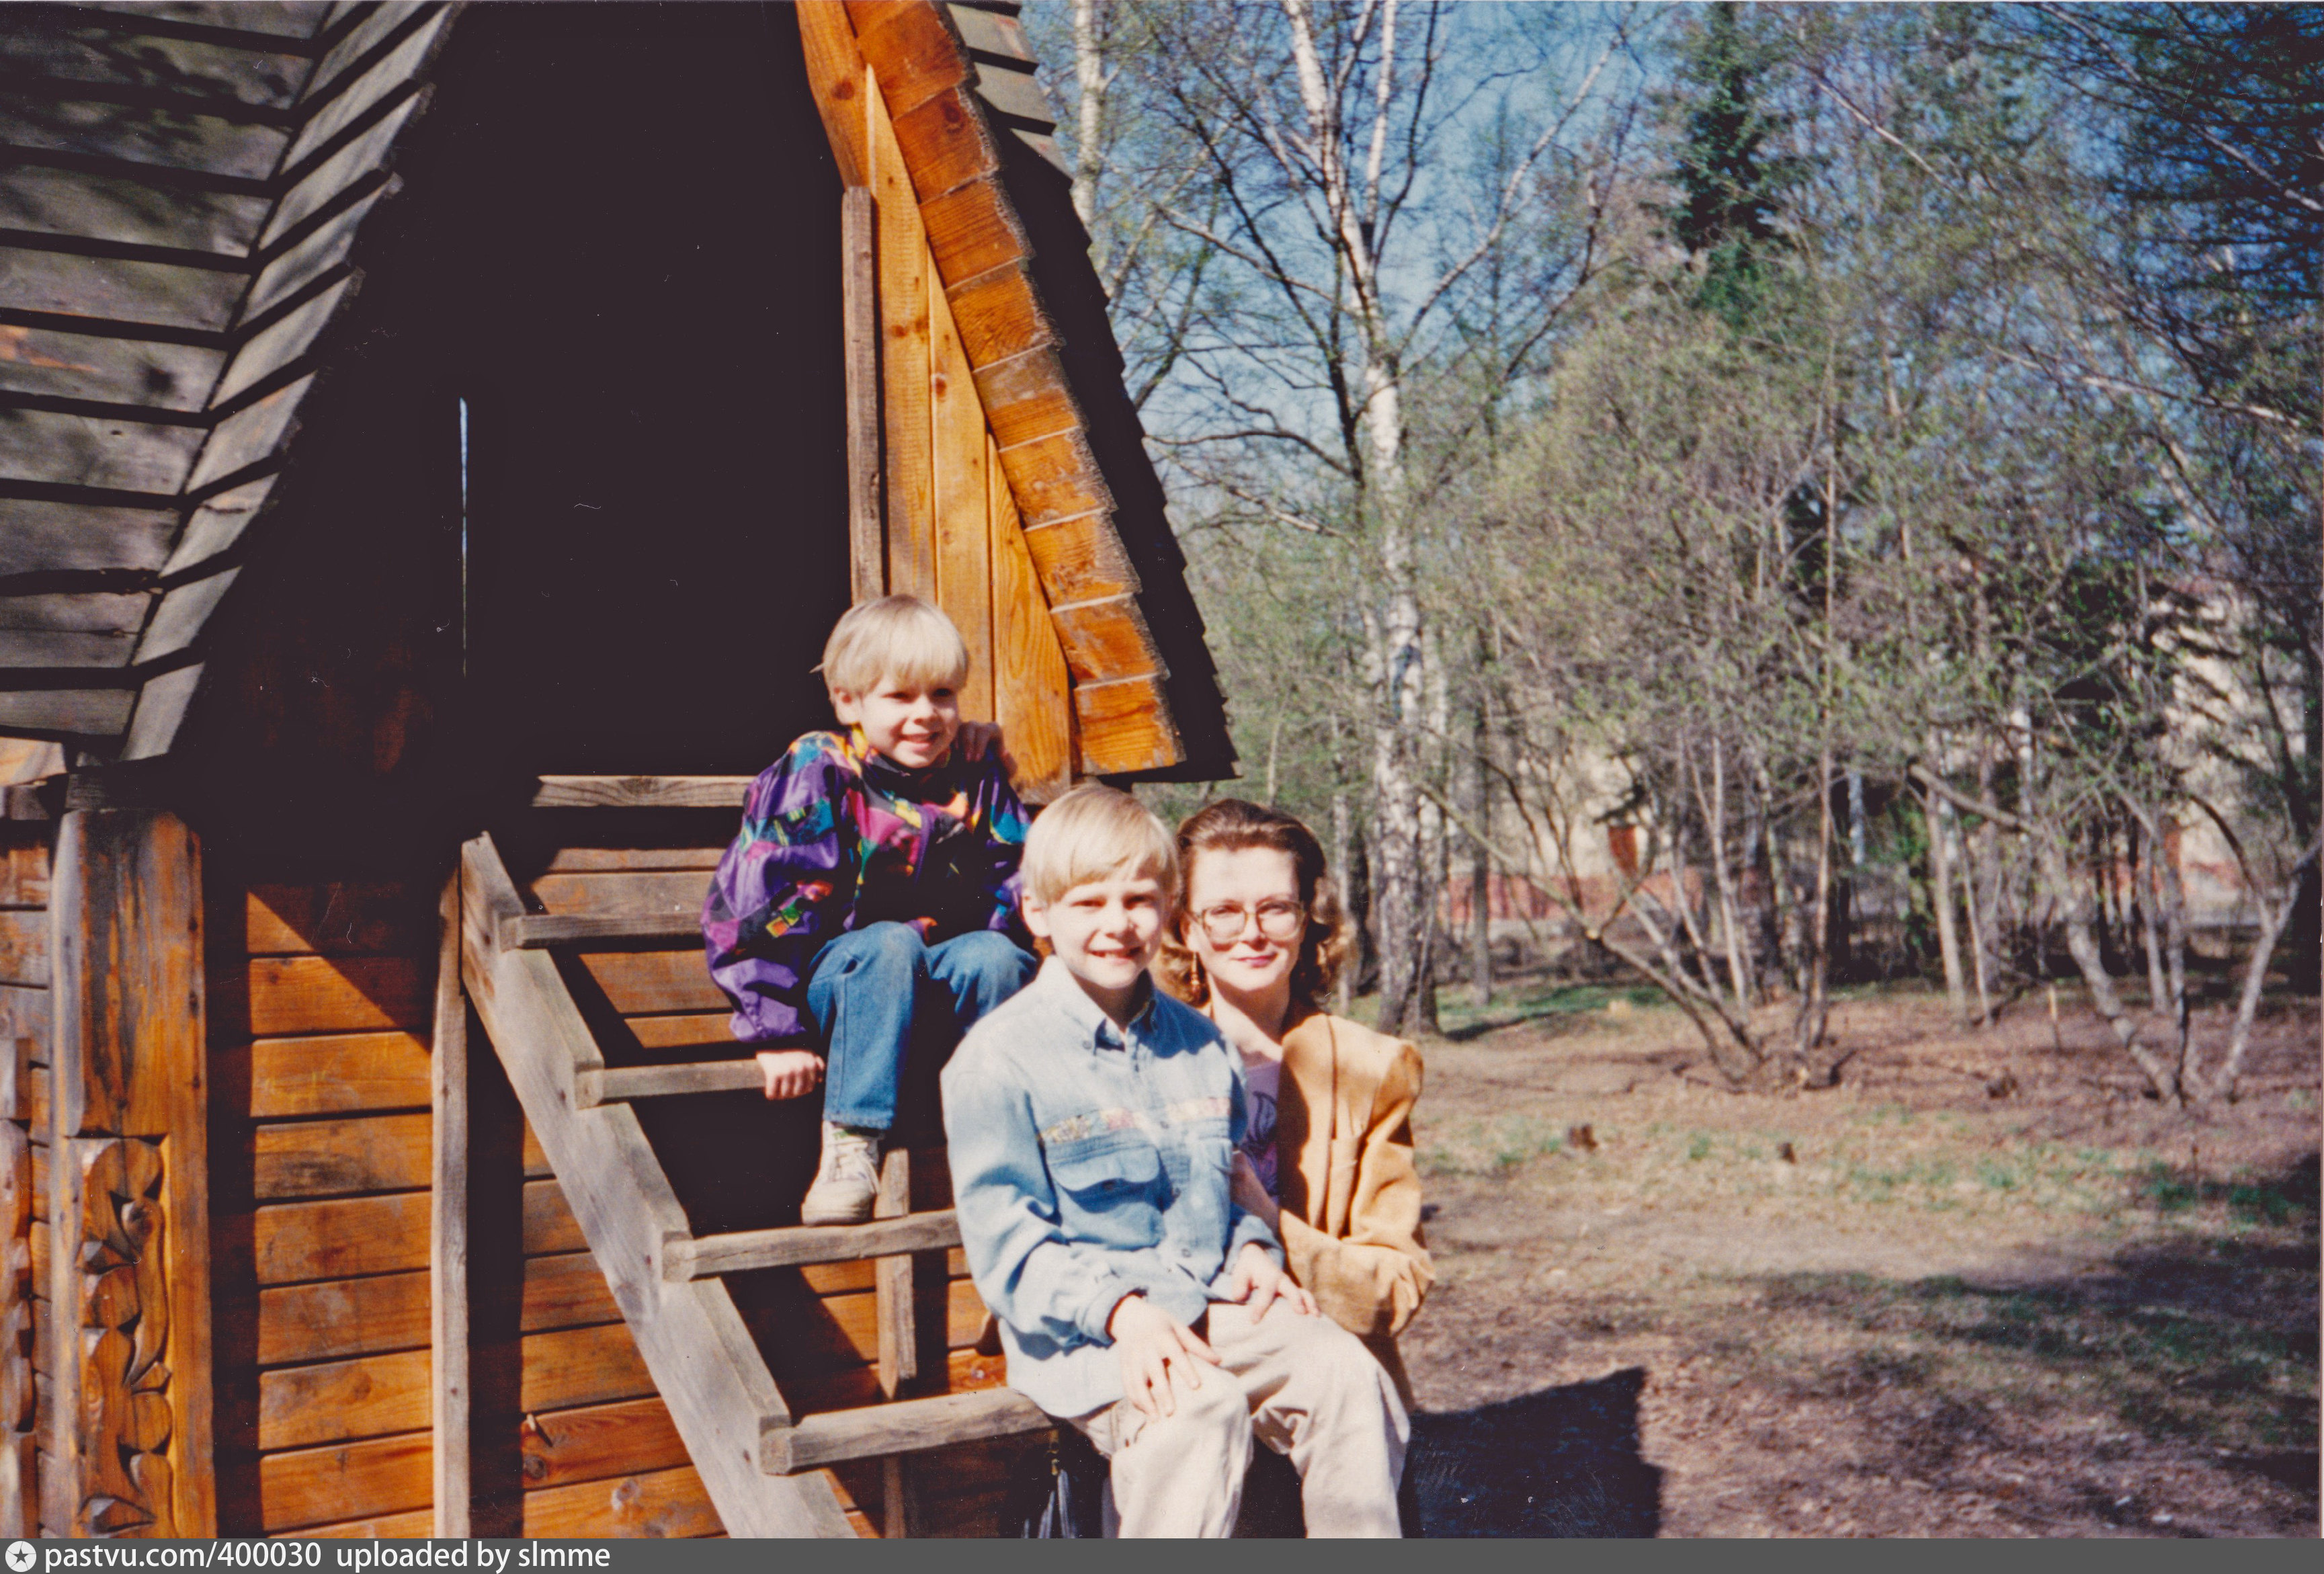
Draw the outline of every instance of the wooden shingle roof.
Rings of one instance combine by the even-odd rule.
[[[281,0],[269,5],[171,3],[10,7],[0,18],[0,732],[60,739],[101,759],[149,758],[167,751],[200,676],[203,627],[237,574],[243,535],[275,486],[327,327],[360,281],[348,259],[359,226],[393,187],[390,150],[424,103],[423,75],[456,12],[456,5]]]
[[[798,9],[809,73],[845,181],[866,178],[859,90],[869,66],[894,128],[940,275],[1073,676],[1084,759],[1092,773],[1177,780],[1219,780],[1235,771],[1222,697],[1134,405],[1063,160],[1051,138],[1056,125],[1011,0],[805,0]]]

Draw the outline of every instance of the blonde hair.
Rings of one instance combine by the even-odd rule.
[[[920,597],[893,595],[853,606],[840,618],[826,643],[819,670],[829,690],[859,697],[872,692],[885,677],[920,687],[958,687],[966,680],[971,664],[967,649],[955,626],[943,612]]]
[[[1117,878],[1154,878],[1164,888],[1166,899],[1175,903],[1180,879],[1177,844],[1168,829],[1130,795],[1102,785],[1087,784],[1073,788],[1048,805],[1034,820],[1025,843],[1021,865],[1024,890],[1043,904],[1056,902],[1076,886]]]
[[[1251,848],[1273,849],[1290,856],[1305,925],[1290,981],[1294,1006],[1320,1011],[1353,950],[1353,928],[1327,871],[1323,850],[1312,831],[1294,815],[1231,797],[1213,802],[1182,823],[1176,839],[1185,877],[1191,879],[1194,866],[1204,852],[1224,853]],[[1186,919],[1166,927],[1156,970],[1170,993],[1198,1008],[1209,1003],[1209,979],[1185,937]]]

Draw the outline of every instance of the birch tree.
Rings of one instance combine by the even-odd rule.
[[[1125,97],[1148,107],[1161,124],[1152,140],[1189,179],[1111,180],[1113,233],[1162,236],[1202,260],[1204,279],[1175,299],[1181,326],[1148,417],[1179,488],[1268,528],[1296,533],[1336,557],[1355,635],[1370,829],[1367,842],[1384,1026],[1400,1030],[1420,1005],[1437,881],[1424,846],[1421,739],[1428,730],[1430,506],[1447,477],[1440,467],[1416,474],[1412,389],[1451,386],[1456,363],[1479,348],[1458,330],[1489,273],[1524,278],[1524,308],[1484,352],[1499,363],[1465,382],[1499,399],[1598,263],[1592,220],[1614,167],[1608,91],[1623,72],[1627,12],[1527,13],[1395,1],[1225,0],[1186,5],[1114,0],[1114,32],[1147,44],[1107,58],[1095,0],[1075,0],[1077,127],[1097,139]],[[1117,318],[1168,312],[1133,287],[1116,298]],[[1425,424],[1459,433],[1473,424],[1457,417]],[[1101,179],[1085,149],[1076,153],[1092,186]]]

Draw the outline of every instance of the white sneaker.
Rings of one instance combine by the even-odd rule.
[[[802,1203],[801,1223],[811,1226],[864,1223],[872,1219],[877,1195],[881,1133],[860,1130],[825,1121],[822,1127],[822,1146],[817,1175]]]

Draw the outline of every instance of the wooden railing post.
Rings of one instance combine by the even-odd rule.
[[[885,594],[888,573],[884,524],[875,200],[868,187],[850,184],[842,193],[842,281],[850,557],[852,601],[860,603]]]
[[[60,824],[51,906],[53,1014],[50,1225],[53,1365],[51,1454],[42,1482],[46,1530],[72,1535],[214,1536],[217,1529],[212,1438],[204,979],[199,845],[186,824],[165,810],[121,808],[70,811]]]
[[[458,870],[456,865],[440,895],[438,971],[431,1049],[431,1208],[430,1266],[431,1407],[434,1533],[440,1538],[466,1539],[472,1534],[472,1404],[468,1268],[468,1189],[469,1115],[466,1026],[469,1004],[461,980],[460,939],[462,915]]]

